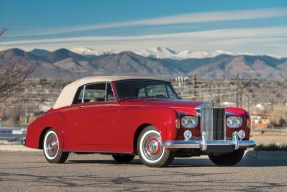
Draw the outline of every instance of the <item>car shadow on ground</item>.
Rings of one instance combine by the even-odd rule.
[[[273,167],[287,166],[287,160],[269,160],[251,159],[242,159],[239,163],[231,167]],[[200,158],[194,159],[190,158],[192,159],[178,159],[174,160],[170,167],[197,167],[218,166],[214,164],[210,161],[211,160],[204,158]],[[231,166],[225,166],[226,167],[230,167]],[[221,166],[221,167],[225,167],[224,166]]]
[[[216,166],[206,157],[198,157],[194,158],[177,158],[168,166],[169,168],[188,167],[212,167]],[[287,160],[266,160],[245,158],[241,160],[241,162],[236,165],[233,166],[237,167],[262,167],[287,166]],[[140,160],[137,158],[132,161],[133,162],[127,163],[117,163],[113,160],[103,159],[96,160],[98,159],[90,160],[69,160],[65,163],[70,164],[101,164],[122,165],[143,165]]]

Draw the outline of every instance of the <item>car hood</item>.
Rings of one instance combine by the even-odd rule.
[[[175,100],[155,99],[128,99],[120,102],[122,106],[130,107],[134,107],[139,106],[144,107],[142,106],[149,107],[151,106],[156,107],[168,107],[176,110],[179,112],[194,114],[195,115],[196,114],[196,110],[194,110],[198,107],[204,106],[205,103],[208,104],[208,102],[202,102],[186,100]],[[246,113],[247,112],[243,109],[234,107],[226,107],[226,112],[230,115],[236,114],[237,115],[245,115]]]
[[[130,99],[119,102],[124,106],[147,106],[164,107],[168,107],[176,110],[182,112],[190,113],[195,114],[195,108],[201,105],[206,102],[201,102],[182,100],[173,100],[155,99]]]

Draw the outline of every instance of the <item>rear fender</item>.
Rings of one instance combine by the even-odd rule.
[[[63,127],[64,117],[61,112],[52,112],[54,113],[47,114],[37,119],[29,125],[27,129],[26,142],[26,147],[40,149],[42,146],[41,142],[46,131],[50,128],[54,129],[58,136],[60,146],[63,150],[64,144],[64,136]]]

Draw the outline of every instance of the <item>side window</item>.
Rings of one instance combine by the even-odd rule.
[[[95,84],[90,84],[81,86],[77,91],[73,101],[73,105],[74,104],[89,102],[98,102],[111,101],[115,101],[114,93],[113,92],[110,83],[99,83]]]
[[[84,102],[92,102],[105,101],[106,83],[100,83],[98,84],[94,84],[86,85],[86,87],[84,93]]]
[[[114,92],[113,94],[112,88],[110,84],[111,83],[107,83],[107,92],[106,96],[107,94],[106,101],[110,102],[108,101],[115,101]]]
[[[85,86],[80,86],[82,87],[79,87],[76,93],[74,98],[73,103],[74,104],[82,103],[82,101],[84,89]]]

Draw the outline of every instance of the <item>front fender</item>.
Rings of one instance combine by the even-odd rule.
[[[177,113],[174,109],[163,107],[140,107],[142,108],[133,109],[132,115],[133,113],[134,115],[133,121],[131,122],[135,124],[135,128],[142,124],[149,124],[155,126],[155,127],[160,133],[163,141],[174,139],[176,138],[178,129],[175,126],[175,121],[177,118]],[[126,112],[128,113],[128,109]]]
[[[119,116],[117,120],[117,135],[122,137],[115,137],[115,143],[117,143],[120,150],[125,151],[133,151],[133,147],[134,139],[136,135],[138,129],[142,128],[142,125],[152,125],[158,130],[161,135],[163,142],[176,139],[178,129],[175,126],[175,121],[177,118],[177,112],[173,109],[166,107],[124,107],[119,110]]]

